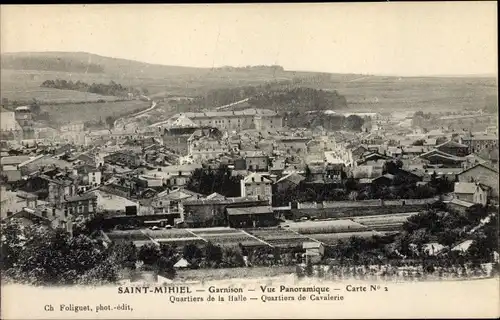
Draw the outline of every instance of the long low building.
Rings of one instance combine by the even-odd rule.
[[[235,111],[220,111],[198,112],[188,112],[174,115],[171,119],[177,119],[182,118],[200,127],[214,127],[223,130],[234,130],[257,129],[259,130],[264,128],[269,129],[273,129],[282,128],[282,117],[272,110],[264,109],[245,109],[247,110]]]

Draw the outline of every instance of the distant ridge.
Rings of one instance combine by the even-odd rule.
[[[27,71],[31,70],[65,72],[104,73],[111,75],[120,76],[133,74],[140,78],[143,77],[161,78],[167,75],[200,75],[207,74],[217,71],[251,72],[253,71],[275,73],[295,73],[305,75],[321,74],[328,75],[348,75],[352,76],[357,75],[367,77],[432,78],[497,78],[497,74],[443,75],[413,75],[342,73],[313,71],[309,70],[286,70],[281,66],[274,65],[266,66],[223,66],[214,68],[208,67],[176,66],[143,62],[129,59],[109,57],[86,52],[75,52],[48,51],[44,52],[10,52],[2,53],[0,61],[2,69],[22,70]]]
[[[107,57],[85,52],[20,52],[16,53],[1,53],[1,69],[28,70],[38,70],[68,72],[87,72],[98,73],[102,72],[115,75],[131,74],[135,74],[139,77],[146,74],[151,77],[159,77],[166,74],[176,74],[197,73],[201,71],[209,72],[209,69],[190,67],[160,65],[118,58]]]

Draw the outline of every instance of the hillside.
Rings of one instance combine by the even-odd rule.
[[[84,52],[43,52],[23,53],[6,53],[1,55],[1,68],[15,70],[37,70],[41,71],[74,72],[103,73],[110,75],[128,75],[135,74],[138,76],[146,75],[149,77],[160,77],[168,74],[189,73],[203,72],[203,69],[188,67],[169,66],[145,63],[136,61],[102,56]]]
[[[147,90],[152,98],[159,99],[166,97],[194,97],[199,102],[204,102],[202,108],[209,108],[234,102],[230,96],[240,100],[248,98],[246,92],[258,91],[250,88],[276,83],[290,82],[295,87],[311,88],[336,93],[346,99],[347,108],[353,111],[379,111],[386,112],[398,110],[452,111],[467,109],[481,109],[489,106],[485,97],[495,100],[497,96],[497,81],[495,77],[400,77],[292,71],[288,71],[279,66],[200,68],[152,64],[130,60],[106,57],[82,52],[45,52],[41,53],[10,53],[1,55],[1,97],[19,103],[36,99],[43,103],[70,103],[114,99],[108,96],[90,95],[84,96],[81,92],[54,88],[41,88],[40,85],[45,81],[63,80],[77,82],[108,84],[112,81],[126,87],[143,91]],[[238,88],[247,88],[243,94],[227,94],[223,91]],[[301,108],[307,108],[319,103],[307,101]],[[272,100],[279,101],[280,97],[275,95]],[[268,99],[259,99],[263,104]]]
[[[152,97],[160,98],[170,96],[204,96],[209,90],[246,85],[258,85],[275,80],[290,80],[296,77],[306,75],[314,75],[314,73],[285,71],[281,66],[257,66],[238,68],[227,67],[215,68],[200,68],[152,64],[130,60],[106,57],[82,52],[37,52],[33,53],[7,53],[1,55],[1,89],[2,97],[21,103],[35,98],[44,102],[51,102],[59,90],[52,88],[45,88],[41,90],[40,85],[46,81],[53,81],[57,79],[76,82],[95,83],[109,83],[113,81],[127,87],[141,89],[146,88]],[[69,92],[60,94],[66,98]],[[57,97],[58,102],[67,100]]]

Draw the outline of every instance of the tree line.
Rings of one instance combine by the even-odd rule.
[[[210,90],[204,95],[194,99],[188,104],[193,104],[207,108],[213,108],[228,104],[249,98],[248,106],[258,108],[267,108],[282,111],[298,110],[302,111],[336,109],[347,107],[347,102],[344,96],[340,95],[336,90],[325,90],[308,87],[308,82],[316,80],[316,76],[309,79],[297,78],[290,80],[271,81],[260,85],[243,86],[231,88],[221,88]]]
[[[118,253],[105,247],[101,242],[83,234],[73,237],[63,230],[55,230],[39,225],[24,226],[21,222],[12,219],[2,225],[1,260],[2,280],[35,285],[59,285],[113,283],[118,279],[119,267],[121,263]]]
[[[110,81],[109,84],[99,83],[94,83],[90,84],[80,81],[73,82],[72,80],[57,79],[55,80],[47,80],[42,83],[40,87],[52,88],[64,90],[72,90],[97,94],[103,95],[125,97],[129,94],[133,94],[134,96],[138,96],[142,94],[147,95],[149,91],[145,88],[140,90],[136,88],[122,86],[122,85],[113,81]]]
[[[231,171],[226,167],[221,167],[215,170],[203,168],[195,169],[187,185],[187,189],[202,194],[208,195],[215,192],[228,197],[240,197],[240,184],[241,176],[232,176]]]
[[[324,90],[298,86],[286,86],[288,87],[266,91],[251,97],[248,103],[254,107],[259,108],[267,108],[279,111],[297,111],[302,112],[322,110],[337,109],[345,108],[347,105],[347,101],[345,97],[341,95],[336,91],[328,91]]]
[[[334,201],[345,201],[368,200],[383,199],[387,200],[404,199],[425,199],[444,194],[453,191],[454,186],[454,182],[443,178],[438,178],[434,173],[427,184],[416,186],[416,181],[410,178],[401,171],[390,171],[394,174],[394,178],[390,185],[369,184],[369,185],[360,184],[356,178],[348,177],[343,173],[343,183],[311,183],[310,170],[306,166],[305,180],[301,181],[296,187],[278,192],[273,192],[273,205],[278,206],[288,205],[291,202],[311,202]],[[385,167],[383,173],[387,173],[393,161],[388,161],[389,165]]]
[[[306,112],[296,110],[284,112],[284,124],[289,127],[298,128],[308,128],[313,129],[321,127],[326,130],[332,131],[339,130],[343,130],[359,132],[361,131],[366,120],[358,115],[353,115],[345,116],[341,114],[325,114],[322,112]]]

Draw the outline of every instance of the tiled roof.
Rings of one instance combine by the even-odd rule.
[[[235,197],[237,198],[215,199],[198,199],[188,200],[184,202],[184,205],[204,205],[221,204],[225,205],[242,203],[250,203],[258,201],[263,201],[262,199],[260,200],[256,197]]]
[[[450,203],[464,207],[468,208],[473,206],[475,204],[455,198],[451,200]]]
[[[271,206],[255,206],[255,207],[235,208],[228,208],[227,211],[228,215],[244,215],[261,214],[272,213],[273,211]]]
[[[273,182],[268,177],[262,174],[254,172],[245,177],[244,180],[245,183],[260,182]]]
[[[293,172],[289,174],[284,176],[277,181],[277,183],[282,182],[286,180],[290,181],[293,183],[298,185],[298,184],[306,178],[295,172]]]
[[[476,188],[476,184],[474,183],[460,182],[456,182],[454,186],[454,191],[455,193],[472,194],[475,192]]]

